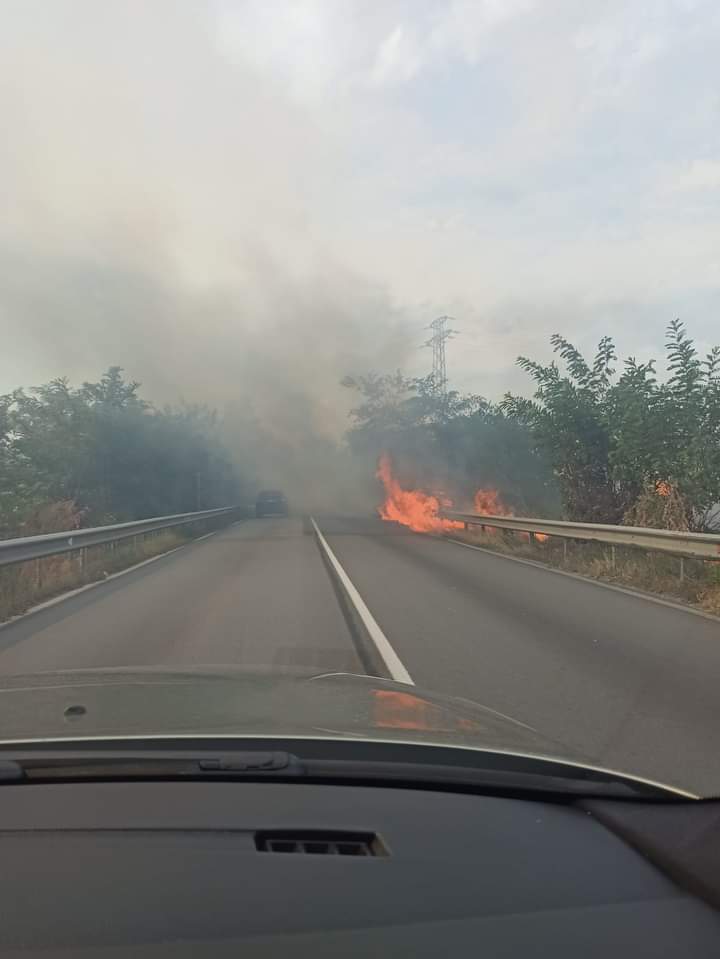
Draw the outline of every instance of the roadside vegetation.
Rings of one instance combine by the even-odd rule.
[[[56,379],[45,385],[0,396],[0,539],[49,533],[224,506],[238,501],[242,483],[220,438],[216,414],[202,407],[156,408],[141,397],[139,383],[125,381],[120,368],[112,366],[97,383],[87,382],[74,389],[66,379]],[[187,529],[146,535],[111,548],[100,547],[0,569],[0,620],[16,615],[34,603],[105,576],[182,543],[212,527],[196,523]]]
[[[522,356],[517,361],[536,383],[532,398],[508,394],[497,404],[480,396],[451,393],[445,399],[430,378],[410,380],[402,375],[347,377],[344,384],[358,393],[360,401],[351,412],[350,447],[361,458],[390,452],[400,477],[411,487],[447,493],[459,507],[472,502],[472,489],[491,490],[516,515],[716,533],[720,532],[720,348],[714,347],[702,358],[679,319],[667,327],[665,369],[659,376],[654,359],[643,363],[630,356],[619,367],[615,343],[604,336],[590,362],[562,335],[550,339],[560,361],[543,364]],[[452,535],[489,549],[529,557],[565,569],[685,601],[720,614],[720,563],[686,559],[680,576],[679,558],[630,549],[616,550],[589,543],[565,545],[555,536],[541,542],[518,536],[455,530]]]
[[[229,455],[220,439],[216,414],[202,407],[156,408],[140,396],[140,384],[124,380],[121,369],[113,366],[95,383],[87,382],[74,389],[64,377],[33,389],[19,389],[0,397],[0,538],[107,524],[228,505],[237,499],[240,484]]]
[[[522,356],[517,363],[533,377],[536,387],[533,399],[507,395],[500,405],[502,412],[531,431],[536,449],[549,458],[560,492],[566,518],[591,522],[650,526],[711,532],[720,528],[720,346],[701,358],[681,322],[675,319],[667,329],[665,379],[659,380],[653,360],[641,364],[631,357],[624,361],[620,375],[616,377],[617,353],[612,339],[603,337],[592,362],[586,361],[574,346],[558,334],[552,337],[553,346],[566,365],[563,373],[555,362],[545,366]]]

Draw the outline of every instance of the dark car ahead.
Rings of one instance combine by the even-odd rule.
[[[258,518],[270,515],[278,515],[287,516],[289,511],[287,499],[281,491],[275,490],[264,490],[259,493],[256,502],[256,515]]]

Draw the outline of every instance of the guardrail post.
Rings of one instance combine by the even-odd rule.
[[[611,544],[611,566],[614,571],[616,568],[616,548],[614,544]]]
[[[679,571],[680,577],[680,581],[683,582],[685,578],[685,573],[684,558],[682,555],[680,558],[680,567]]]
[[[563,538],[563,560],[564,564],[567,564],[567,538]]]

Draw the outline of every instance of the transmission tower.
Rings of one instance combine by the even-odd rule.
[[[433,335],[424,345],[433,349],[433,366],[432,375],[434,391],[444,404],[447,397],[447,379],[445,345],[446,341],[454,336],[456,331],[446,326],[453,318],[446,316],[441,316],[433,321],[427,328],[433,331]]]

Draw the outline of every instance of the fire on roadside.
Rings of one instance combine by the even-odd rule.
[[[439,516],[441,505],[438,497],[419,490],[404,489],[394,475],[390,458],[387,454],[382,454],[379,460],[377,474],[383,485],[385,493],[385,499],[379,510],[379,514],[383,520],[397,522],[417,532],[439,532],[444,530],[463,529],[463,523],[445,519]],[[452,505],[449,501],[445,500],[442,505]]]
[[[501,499],[497,490],[480,488],[474,493],[474,504],[475,512],[481,515],[492,516],[514,516],[513,511],[506,506]],[[547,534],[535,533],[534,537],[536,541],[545,542],[548,538]],[[530,537],[529,533],[522,531],[518,533],[520,538],[529,541]],[[485,529],[493,534],[497,533],[497,527],[485,527]]]
[[[497,490],[480,488],[474,493],[474,506],[475,512],[481,515],[504,516],[509,516],[513,515],[512,511],[503,503]]]
[[[445,496],[441,497],[420,490],[403,488],[394,474],[391,460],[389,454],[382,454],[379,460],[377,475],[384,487],[385,499],[379,510],[379,515],[383,520],[396,522],[418,532],[440,532],[446,530],[455,530],[464,528],[463,522],[446,519],[440,516],[441,507],[451,507],[453,502]],[[474,495],[474,509],[478,514],[492,516],[512,516],[512,511],[503,502],[498,491],[494,489],[479,488]],[[540,541],[545,541],[548,537],[543,534],[535,534],[535,538]],[[529,533],[519,533],[522,538],[529,539]],[[496,530],[486,526],[486,530]]]

